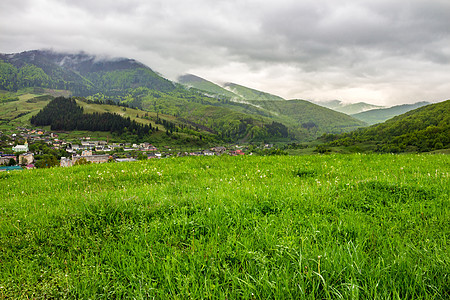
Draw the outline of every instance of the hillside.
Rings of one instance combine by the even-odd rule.
[[[0,55],[0,89],[4,90],[1,100],[6,109],[5,116],[2,120],[5,126],[18,117],[22,117],[20,124],[29,124],[30,117],[47,103],[41,103],[32,107],[28,105],[22,106],[23,101],[17,102],[17,95],[22,94],[25,87],[30,87],[40,89],[38,93],[44,94],[52,88],[61,88],[66,91],[65,95],[85,95],[89,100],[106,102],[110,101],[146,110],[153,113],[171,115],[181,123],[210,132],[218,132],[228,141],[232,142],[250,136],[256,139],[270,137],[267,128],[272,122],[259,116],[253,116],[234,111],[228,107],[222,107],[219,99],[206,96],[196,91],[191,91],[160,76],[144,65],[131,59],[109,59],[92,56],[83,53],[77,54],[56,53],[48,51],[29,51],[24,53]],[[254,126],[259,127],[258,134],[252,132]],[[208,116],[213,114],[214,120]],[[34,97],[39,95],[29,95]]]
[[[69,90],[76,96],[85,96],[101,92],[107,94],[137,87],[145,87],[160,91],[171,91],[175,89],[173,83],[157,74],[146,66],[132,59],[118,58],[113,59],[101,58],[83,53],[76,54],[64,53],[59,53],[48,51],[36,50],[13,54],[0,54],[0,89],[15,91],[25,87],[38,87]]]
[[[21,92],[14,92],[0,91],[0,130],[11,129],[20,126],[28,126],[30,125],[29,121],[32,115],[36,114],[41,109],[54,97],[50,95],[60,95],[67,94],[66,91],[45,90],[38,88],[30,88],[22,90]]]
[[[219,98],[225,97],[230,100],[236,101],[249,100],[286,100],[275,95],[257,90],[233,83],[225,83],[223,87],[205,79],[192,74],[186,74],[178,77],[178,82],[189,87],[193,87],[201,91],[207,92],[211,96]]]
[[[430,104],[429,102],[419,102],[412,104],[407,104],[395,106],[388,108],[371,109],[371,110],[361,112],[356,114],[352,114],[353,117],[372,125],[377,123],[381,123],[398,115],[400,115],[417,108]]]
[[[224,83],[224,88],[234,93],[247,100],[273,100],[282,101],[286,100],[281,97],[268,93],[257,90],[240,85],[233,83],[226,83],[225,85]]]
[[[179,78],[183,85],[172,82],[160,76],[148,67],[132,59],[98,57],[83,53],[73,54],[37,50],[20,53],[0,55],[0,77],[1,103],[5,110],[0,116],[3,126],[22,124],[29,124],[30,117],[43,107],[44,102],[24,105],[23,95],[28,94],[32,98],[47,94],[58,96],[83,96],[88,100],[106,103],[110,102],[144,110],[150,113],[169,115],[179,123],[189,125],[217,135],[223,140],[229,142],[311,140],[326,132],[334,133],[352,130],[365,124],[352,118],[342,116],[313,104],[307,109],[292,102],[288,103],[281,97],[239,85],[230,83],[223,87],[194,75],[186,75]],[[270,101],[264,104],[255,102]],[[280,104],[271,104],[277,100]]]
[[[330,135],[325,138],[329,140],[334,140],[328,144],[333,146],[345,146],[354,145],[362,143],[369,143],[373,144],[373,150],[380,152],[424,152],[450,148],[450,99],[443,102],[424,106],[395,117],[380,124],[378,124],[346,134],[336,136]]]
[[[191,87],[207,93],[207,95],[218,98],[223,98],[231,100],[236,100],[243,99],[243,97],[236,94],[212,82],[192,74],[187,74],[178,77],[178,82],[189,87]]]
[[[300,140],[306,140],[314,138],[324,133],[339,133],[351,131],[366,125],[365,123],[342,113],[337,112],[327,108],[319,106],[304,100],[267,101],[263,101],[257,100],[253,101],[247,100],[245,110],[254,114],[260,114],[287,125]]]
[[[370,110],[379,108],[383,107],[363,102],[353,103],[345,103],[339,100],[332,100],[330,101],[316,102],[312,102],[318,105],[332,109],[336,111],[351,115]]]

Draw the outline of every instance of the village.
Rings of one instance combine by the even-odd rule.
[[[211,148],[186,151],[172,149],[168,146],[164,146],[160,150],[149,142],[138,143],[113,143],[102,140],[93,140],[88,136],[82,137],[75,141],[67,141],[61,138],[58,133],[46,131],[42,129],[33,129],[18,127],[14,133],[10,133],[0,132],[0,171],[6,171],[28,169],[57,166],[66,167],[83,164],[94,163],[121,162],[129,162],[138,160],[153,159],[158,159],[171,157],[194,156],[204,156],[225,155],[238,156],[252,153],[248,151],[248,147],[236,145],[226,146],[216,146]],[[52,151],[53,157],[49,160],[48,154],[44,163],[38,161],[49,151]],[[46,145],[46,147],[34,147],[35,144]],[[269,148],[273,145],[264,145],[265,148]],[[42,148],[49,149],[46,151]]]

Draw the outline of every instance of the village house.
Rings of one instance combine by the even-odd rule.
[[[19,163],[22,165],[28,165],[33,164],[34,160],[34,154],[32,153],[21,153],[23,154],[19,154]]]
[[[74,164],[79,160],[84,158],[87,162],[96,163],[107,163],[110,157],[109,155],[92,155],[92,153],[91,151],[91,155],[73,155],[72,158],[72,163]]]
[[[151,153],[150,153],[147,155],[148,159],[156,158],[160,158],[162,157],[161,153],[157,152],[153,152]]]
[[[90,150],[95,149],[95,145],[96,146],[94,142],[83,141],[82,140],[81,145],[83,149],[88,149]]]
[[[226,152],[227,149],[224,147],[214,147],[210,149],[211,151],[215,152],[215,153],[220,155]]]
[[[205,155],[201,152],[197,151],[198,152],[190,152],[189,155],[192,156],[201,156]]]
[[[61,157],[60,162],[60,166],[63,167],[69,167],[73,165],[72,159],[64,157]]]
[[[84,150],[81,155],[72,155],[72,159],[67,158],[65,157],[61,157],[60,164],[61,167],[67,167],[75,165],[77,161],[81,159],[85,159],[87,162],[96,163],[104,163],[109,161],[110,157],[111,156],[107,155],[93,155],[91,150]]]
[[[16,152],[27,152],[29,151],[28,144],[26,141],[24,145],[17,145],[12,148],[13,151]]]
[[[216,154],[212,151],[208,150],[204,150],[203,153],[205,156],[213,156]]]
[[[96,145],[94,149],[96,152],[100,151],[104,151],[104,149],[105,149],[103,145],[97,145],[97,147]]]
[[[229,155],[233,156],[244,155],[246,154],[241,150],[239,149],[237,150],[229,151]]]
[[[145,151],[158,151],[158,149],[151,144],[147,142],[145,142],[140,144],[141,149],[143,149]]]
[[[17,162],[17,159],[15,155],[12,155],[4,154],[0,156],[0,165],[5,165],[9,164],[10,160],[10,159],[14,159],[15,162]]]
[[[131,162],[138,161],[134,158],[116,158],[115,161],[118,162]]]

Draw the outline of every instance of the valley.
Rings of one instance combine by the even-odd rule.
[[[450,100],[433,103],[423,102],[387,108],[362,102],[351,104],[336,100],[321,104],[301,99],[287,99],[235,83],[217,84],[192,74],[180,76],[178,82],[170,81],[137,60],[121,58],[100,58],[83,53],[73,54],[37,50],[0,56],[0,201],[0,299],[96,298],[217,299],[449,299],[449,198]]]

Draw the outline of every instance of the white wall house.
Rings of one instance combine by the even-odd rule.
[[[29,151],[28,144],[26,141],[24,145],[17,145],[12,148],[13,151],[16,152],[27,152]]]

